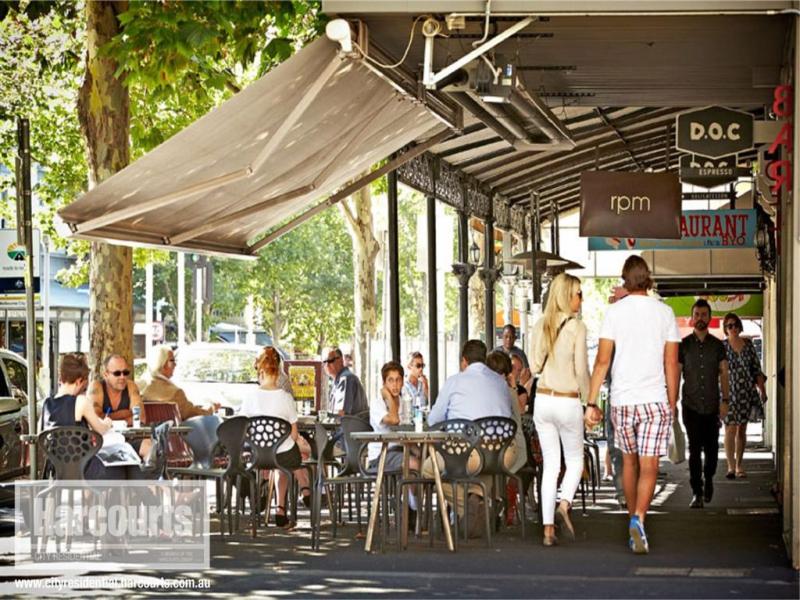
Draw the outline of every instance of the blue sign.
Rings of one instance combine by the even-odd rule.
[[[751,209],[735,210],[702,210],[684,211],[681,216],[681,239],[673,240],[603,237],[589,237],[588,251],[623,250],[647,250],[654,249],[665,250],[729,248],[754,248],[757,219],[755,210]]]

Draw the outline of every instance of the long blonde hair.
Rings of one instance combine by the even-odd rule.
[[[561,273],[555,277],[549,288],[547,302],[543,316],[543,327],[542,331],[548,354],[552,352],[564,314],[571,315],[572,313],[570,306],[572,298],[580,286],[580,280],[576,277],[566,273]]]

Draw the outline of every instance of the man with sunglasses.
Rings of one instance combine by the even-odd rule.
[[[423,355],[418,351],[413,351],[408,355],[407,370],[407,376],[403,387],[411,396],[414,402],[414,406],[427,406],[429,395],[429,388],[428,381],[424,373],[425,365]]]
[[[135,406],[142,407],[142,400],[137,386],[131,378],[131,371],[125,358],[117,354],[112,354],[105,359],[104,364],[103,378],[92,382],[88,389],[87,394],[93,405],[98,416],[107,416],[112,420],[125,420],[130,427],[132,423],[132,410]]]
[[[713,478],[717,468],[721,420],[726,416],[730,397],[727,355],[722,341],[707,332],[711,317],[711,307],[705,299],[698,299],[692,307],[693,331],[681,341],[679,349],[679,360],[684,380],[681,393],[682,415],[688,438],[690,481],[693,493],[690,508],[703,508],[704,503],[710,502],[713,496]],[[720,387],[722,391],[722,397],[720,402]]]

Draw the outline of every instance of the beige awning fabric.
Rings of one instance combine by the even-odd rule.
[[[118,243],[243,256],[254,254],[253,239],[364,173],[372,165],[415,140],[425,140],[444,128],[422,105],[401,94],[359,62],[338,56],[336,43],[320,37],[272,71],[158,147],[59,211],[59,217],[71,227],[74,237]]]

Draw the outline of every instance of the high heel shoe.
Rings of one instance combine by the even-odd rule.
[[[559,525],[561,531],[569,541],[575,541],[575,531],[569,515],[570,506],[568,503],[564,509],[564,503],[560,503],[556,510],[555,517]]]
[[[275,522],[277,526],[283,529],[289,529],[294,526],[290,520],[285,513],[285,507],[281,506],[277,506],[275,516]],[[277,512],[279,511],[284,511],[281,513]]]

